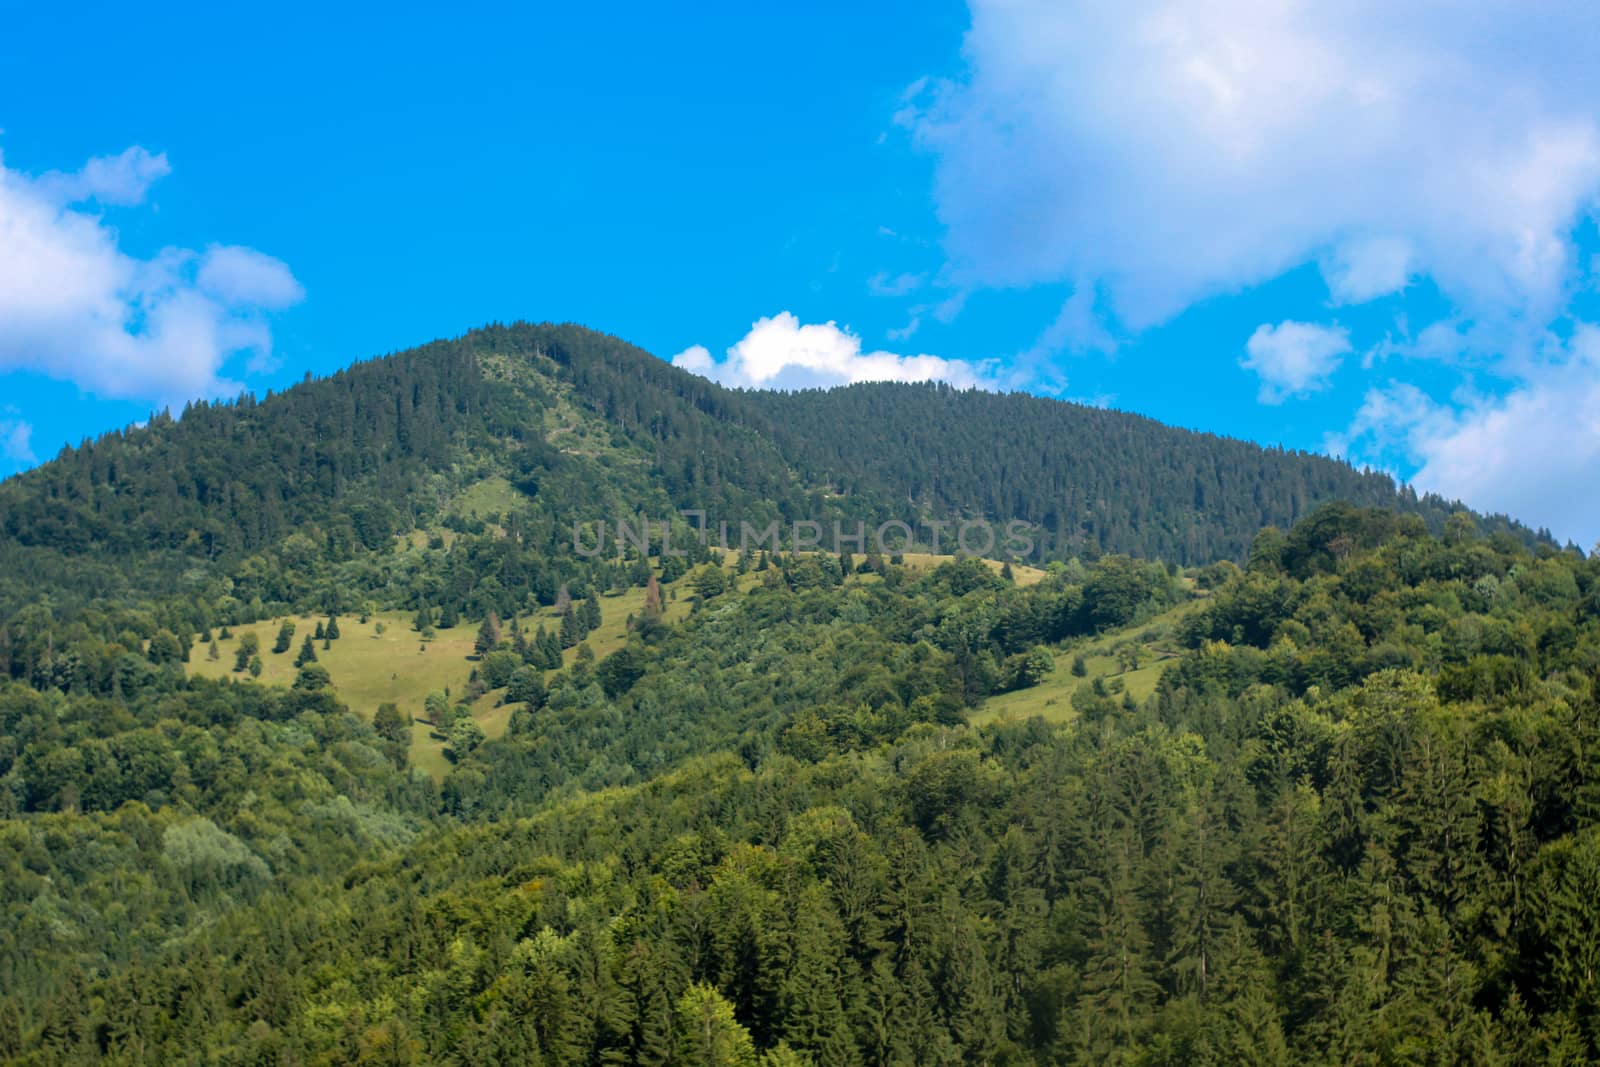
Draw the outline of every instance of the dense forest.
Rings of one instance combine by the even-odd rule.
[[[1338,505],[1256,538],[1243,568],[1224,561],[1189,573],[1117,556],[1057,566],[1028,586],[973,560],[918,571],[882,558],[781,557],[748,565],[705,563],[676,581],[693,610],[672,624],[647,607],[620,648],[550,666],[538,648],[484,626],[480,670],[506,659],[515,711],[503,738],[467,737],[441,784],[412,771],[390,720],[352,716],[312,661],[289,689],[195,678],[171,649],[127,647],[114,692],[8,683],[0,691],[5,927],[0,939],[0,1053],[19,1062],[754,1063],[1586,1063],[1600,1055],[1596,805],[1600,800],[1600,566],[1577,555],[1482,534],[1463,513],[1435,538],[1419,517]],[[1139,699],[1115,677],[1083,677],[1051,714],[979,721],[999,696],[1076,681],[1086,653],[1133,633],[1170,653],[1153,691]]]
[[[846,1065],[851,1064],[1585,1064],[1600,1056],[1600,563],[1505,519],[1485,518],[1319,457],[1270,450],[1052,401],[907,385],[776,395],[729,391],[579,327],[516,325],[427,346],[257,400],[202,406],[85,444],[0,489],[0,1061],[21,1063]],[[1049,533],[1027,559],[985,560],[903,552],[718,552],[679,530],[686,551],[586,558],[571,547],[572,520],[690,508],[737,518],[1023,518]]]
[[[140,598],[221,578],[251,553],[274,549],[295,533],[318,541],[318,558],[340,562],[389,548],[397,536],[444,522],[461,491],[489,477],[507,478],[518,495],[511,505],[545,557],[570,545],[571,522],[690,508],[733,520],[911,520],[952,515],[1035,523],[1037,560],[1126,553],[1188,565],[1242,558],[1258,528],[1288,525],[1330,499],[1421,513],[1436,531],[1455,506],[1398,488],[1384,475],[1359,472],[1340,462],[1167,427],[1144,418],[1033,397],[886,384],[787,394],[741,393],[688,374],[612,337],[572,325],[492,327],[369,362],[270,396],[190,407],[64,450],[54,461],[0,484],[0,614],[8,614],[46,590],[60,601]],[[1484,524],[1535,541],[1534,533],[1498,517]]]

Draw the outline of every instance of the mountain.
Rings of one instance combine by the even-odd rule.
[[[780,395],[727,390],[581,327],[516,325],[427,345],[259,399],[205,405],[85,444],[0,487],[0,1062],[24,1064],[482,1064],[828,1067],[858,1064],[1585,1063],[1599,1058],[1600,561],[1341,464],[1044,399],[889,384]],[[674,544],[593,557],[573,546],[572,522],[681,509],[735,521],[1023,519],[1044,531],[1024,560],[898,551],[718,551],[675,524]]]
[[[1390,478],[1323,457],[1176,429],[1136,416],[1024,395],[957,391],[946,386],[878,384],[791,393],[736,392],[681,371],[620,340],[573,325],[494,326],[365,363],[263,398],[200,404],[62,451],[52,462],[0,484],[0,606],[16,607],[46,589],[59,598],[103,597],[191,587],[300,532],[319,540],[318,556],[339,561],[387,548],[396,536],[442,523],[473,486],[494,478],[510,482],[496,509],[541,532],[544,551],[559,553],[573,521],[695,508],[731,521],[860,520],[978,517],[1036,523],[1035,561],[1122,552],[1184,564],[1243,558],[1263,525],[1286,526],[1330,499],[1420,513],[1435,530],[1460,506],[1395,487]],[[1483,524],[1531,542],[1540,535],[1497,517]]]

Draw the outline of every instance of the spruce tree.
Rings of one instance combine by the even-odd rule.
[[[495,612],[490,611],[483,621],[478,631],[475,641],[475,650],[480,657],[495,649],[500,641],[500,622]]]
[[[304,639],[302,646],[294,662],[294,666],[298,668],[308,663],[317,662],[317,657],[312,635],[307,634]]]
[[[295,623],[291,620],[285,619],[280,626],[272,650],[275,654],[281,654],[287,652],[291,646],[296,629]]]

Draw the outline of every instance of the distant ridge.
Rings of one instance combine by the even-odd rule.
[[[1025,520],[1041,529],[1036,558],[1123,553],[1187,564],[1242,557],[1263,525],[1288,526],[1320,504],[1336,499],[1419,514],[1436,530],[1459,505],[1396,486],[1385,474],[1359,471],[1342,461],[1176,428],[1140,416],[1026,395],[962,391],[947,386],[880,383],[786,393],[732,390],[683,371],[618,338],[568,323],[491,326],[356,365],[264,398],[189,405],[182,414],[102,436],[0,485],[0,558],[18,595],[55,585],[70,572],[72,586],[109,595],[126,586],[159,587],[181,574],[194,579],[309,529],[336,559],[382,548],[396,535],[440,521],[456,494],[483,477],[504,476],[517,490],[512,505],[545,531],[622,509],[699,507],[733,519],[835,515],[864,519],[965,516]],[[1480,519],[1480,527],[1534,544],[1550,537],[1499,516]]]

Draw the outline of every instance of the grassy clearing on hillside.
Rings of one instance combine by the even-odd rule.
[[[1019,721],[1038,716],[1052,723],[1066,723],[1076,715],[1071,700],[1078,687],[1102,679],[1113,692],[1125,692],[1141,702],[1154,693],[1162,671],[1177,656],[1170,634],[1172,625],[1202,602],[1197,600],[1184,603],[1135,628],[1114,632],[1074,646],[1051,649],[1056,666],[1037,686],[991,697],[968,720],[976,727],[1000,721]],[[1139,666],[1127,671],[1118,653],[1125,647],[1138,648]],[[1080,654],[1085,657],[1086,675],[1081,678],[1072,674],[1072,661]]]
[[[492,515],[507,515],[527,503],[528,498],[514,487],[503,476],[495,475],[475,483],[462,492],[452,503],[451,510],[454,514],[468,518],[475,517],[485,519]]]
[[[464,619],[454,628],[437,630],[433,640],[425,642],[413,628],[411,614],[381,611],[362,624],[357,617],[340,617],[341,638],[325,650],[316,642],[318,662],[327,669],[335,692],[354,712],[370,720],[381,703],[393,702],[414,719],[410,761],[440,781],[452,766],[445,754],[446,742],[423,717],[423,701],[430,692],[446,692],[457,698],[465,692],[475,664],[474,645],[478,624]],[[196,646],[187,669],[194,675],[215,678],[231,676],[237,642],[248,631],[256,634],[262,649],[263,672],[259,680],[266,684],[292,686],[297,673],[293,664],[305,635],[313,632],[321,616],[293,615],[296,631],[289,651],[279,654],[270,652],[283,619],[279,618],[233,627],[233,638],[218,642],[219,659],[209,661],[205,646]],[[599,659],[626,643],[628,617],[643,612],[644,590],[630,589],[620,595],[601,595],[602,623],[586,641]],[[499,703],[504,690],[492,690],[473,702],[473,718],[491,740],[504,734],[513,708]],[[691,601],[685,582],[664,586],[665,620],[676,623],[688,615]],[[559,615],[549,608],[520,620],[530,634],[541,623],[551,630],[559,626]],[[569,666],[576,658],[576,649],[567,649],[562,659]]]
[[[951,555],[938,555],[927,553],[902,553],[906,568],[913,571],[927,571],[958,558]],[[1045,570],[1014,562],[1011,564],[1014,583],[1019,587],[1028,587],[1036,584],[1048,576]],[[1004,566],[1002,561],[985,558],[982,562],[998,575]]]
[[[426,642],[412,627],[413,616],[399,612],[379,612],[363,623],[355,616],[339,618],[342,636],[326,650],[316,641],[318,662],[327,669],[334,689],[352,711],[370,720],[380,703],[392,702],[414,718],[410,756],[412,764],[441,781],[450,769],[446,740],[422,719],[424,698],[433,691],[461,697],[477,664],[473,648],[479,622],[465,619]],[[972,719],[976,723],[1038,715],[1061,722],[1071,715],[1070,697],[1077,684],[1097,677],[1120,678],[1138,700],[1153,692],[1162,664],[1151,664],[1121,675],[1110,647],[1133,636],[1122,632],[1082,647],[1090,653],[1088,680],[1070,675],[1071,653],[1057,652],[1057,667],[1039,686],[991,699]],[[321,616],[295,615],[296,631],[288,652],[270,652],[282,620],[277,618],[234,627],[232,639],[219,641],[219,659],[208,660],[206,646],[196,645],[187,668],[193,675],[216,678],[231,676],[237,641],[248,631],[256,634],[262,650],[262,683],[289,686],[296,680],[294,661],[306,634],[313,632]],[[602,623],[585,641],[599,660],[626,644],[628,619],[643,613],[644,589],[634,588],[600,597]],[[489,739],[504,735],[513,708],[500,703],[504,690],[491,690],[472,702],[473,717]],[[679,623],[690,613],[693,595],[690,578],[663,586],[664,620]],[[551,630],[559,628],[559,615],[550,607],[519,620],[530,636],[540,624]],[[911,553],[906,564],[916,570],[930,569],[954,557]],[[1013,575],[1019,585],[1032,585],[1045,576],[1043,571],[1013,563]],[[470,493],[475,504],[490,507],[494,489],[481,482]],[[754,569],[735,581],[740,592],[747,592],[763,579]],[[564,651],[563,664],[569,667],[578,656],[576,648]],[[1133,634],[1145,633],[1175,612],[1154,621]],[[730,552],[723,563],[731,570],[735,558]],[[875,576],[851,576],[853,582]],[[998,572],[999,562],[985,561]]]
[[[474,665],[465,658],[472,654],[476,627],[463,622],[455,628],[437,631],[434,640],[425,643],[411,627],[413,617],[399,612],[380,612],[363,625],[355,615],[338,619],[342,636],[326,650],[316,641],[317,661],[326,668],[341,699],[360,715],[370,718],[380,703],[393,701],[409,714],[422,715],[422,702],[428,691],[462,692]],[[218,642],[220,659],[209,661],[204,647],[197,644],[187,668],[191,673],[211,678],[231,675],[237,641],[246,632],[255,632],[261,644],[264,669],[259,681],[266,684],[291,685],[297,676],[293,664],[303,640],[323,618],[315,615],[292,616],[297,629],[288,651],[278,654],[270,652],[282,620],[274,619],[233,627],[234,639]]]

